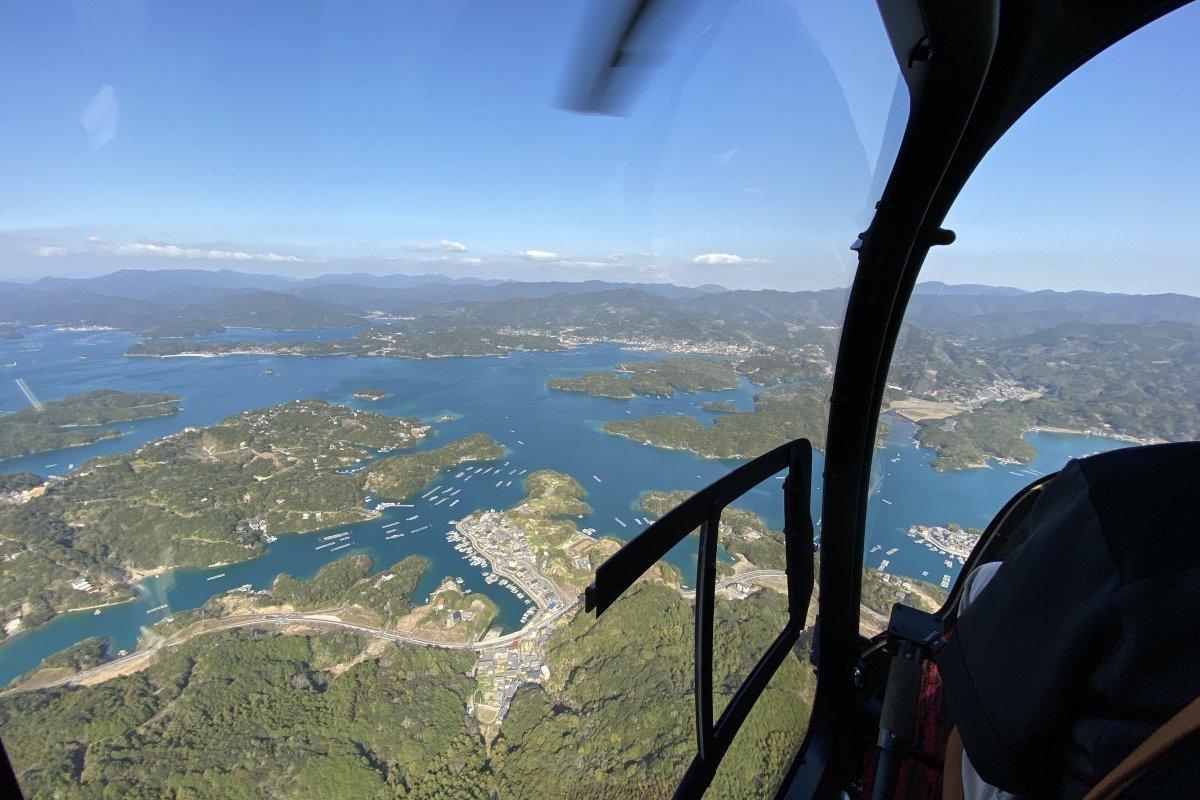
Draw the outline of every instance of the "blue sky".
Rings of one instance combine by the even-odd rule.
[[[654,280],[795,289],[845,285],[855,265],[847,247],[862,226],[897,75],[872,1],[705,0],[664,42],[673,57],[649,78],[627,117],[580,116],[556,107],[587,9],[580,2],[243,2],[167,3],[33,0],[0,6],[0,278],[95,274],[122,267],[223,267],[301,275],[343,271],[422,272],[530,279]],[[1042,287],[1199,293],[1200,186],[1200,10],[1186,8],[1110,51],[1053,92],[985,161],[950,218],[961,239],[929,260],[926,278]]]

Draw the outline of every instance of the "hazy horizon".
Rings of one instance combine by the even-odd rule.
[[[8,121],[0,129],[0,150],[9,155],[0,185],[0,280],[95,276],[124,268],[180,266],[228,267],[300,278],[339,272],[437,274],[529,281],[590,279],[799,290],[848,285],[857,265],[849,246],[867,225],[908,101],[873,2],[824,6],[799,0],[697,5],[676,33],[655,32],[672,56],[648,80],[625,117],[577,115],[557,104],[582,30],[584,2],[536,3],[516,12],[475,2],[374,7],[216,3],[184,8],[119,1],[82,5],[53,1],[0,8],[0,44],[11,57],[0,81]],[[1188,268],[1199,248],[1200,163],[1190,157],[1200,123],[1200,7],[1184,7],[1118,44],[1050,92],[986,158],[947,220],[959,241],[931,253],[923,279],[1020,287],[1200,295],[1200,271]]]

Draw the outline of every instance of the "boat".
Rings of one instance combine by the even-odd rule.
[[[206,580],[211,581],[221,578],[225,577],[225,573],[220,573],[215,575],[207,577]]]
[[[627,527],[626,523],[625,523],[619,518],[614,516],[614,520],[622,527]]]
[[[419,518],[419,515],[415,514],[413,516],[407,517],[405,521],[411,521],[415,520]]]
[[[594,480],[598,483],[602,483],[602,481],[597,475],[593,474],[592,476]]]
[[[354,543],[350,542],[347,542],[332,548],[329,552],[333,552],[350,546]]]

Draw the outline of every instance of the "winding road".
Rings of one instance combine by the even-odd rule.
[[[96,667],[80,671],[64,678],[30,687],[34,690],[79,684],[104,675],[116,675],[141,662],[152,658],[160,649],[178,646],[196,636],[239,628],[267,625],[284,626],[297,625],[354,632],[362,635],[394,642],[453,650],[488,651],[523,638],[551,625],[581,604],[579,599],[531,622],[520,630],[494,638],[471,643],[459,644],[440,642],[384,629],[360,625],[343,621],[331,616],[336,609],[308,613],[290,612],[239,615],[226,618],[216,625],[185,635],[159,640],[147,648],[121,657]],[[718,580],[717,588],[725,588],[733,584],[783,578],[787,574],[779,570],[753,570]],[[694,597],[694,590],[680,592],[686,597]]]

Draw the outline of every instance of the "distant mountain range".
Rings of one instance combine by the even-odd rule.
[[[697,317],[715,319],[732,328],[773,329],[799,324],[831,326],[840,324],[847,294],[844,289],[810,291],[730,290],[720,286],[684,287],[661,283],[575,282],[525,282],[425,275],[334,274],[304,279],[221,270],[123,270],[94,278],[44,278],[31,283],[0,283],[0,324],[106,325],[154,336],[182,336],[216,331],[229,327],[253,327],[283,330],[363,326],[369,317],[430,315],[478,324],[570,324],[571,320],[634,319],[643,314],[654,317],[660,329],[676,324],[688,329]],[[1028,334],[1073,321],[1120,324],[1175,322],[1200,325],[1200,298],[1175,294],[1135,295],[1088,292],[1026,291],[1011,287],[929,282],[919,284],[910,303],[907,322],[946,335],[960,337],[1001,337]]]

